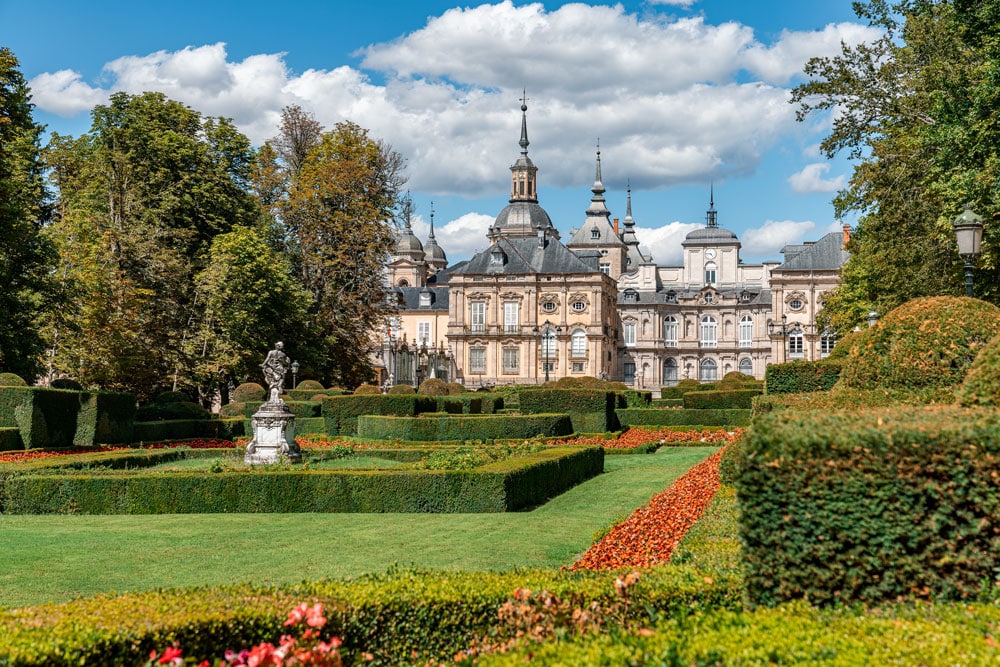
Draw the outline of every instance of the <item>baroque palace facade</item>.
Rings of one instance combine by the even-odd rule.
[[[537,198],[537,168],[528,156],[526,106],[522,104],[520,155],[511,167],[510,200],[487,232],[490,248],[452,266],[434,236],[433,211],[428,241],[422,244],[406,219],[385,275],[390,299],[398,308],[382,334],[376,365],[382,385],[415,384],[431,376],[470,386],[537,383],[569,376],[594,376],[655,390],[684,378],[712,381],[733,370],[762,379],[767,364],[827,356],[836,340],[832,334],[818,330],[815,321],[824,293],[838,284],[849,232],[828,234],[815,242],[783,248],[783,261],[746,264],[739,258],[741,243],[734,233],[719,226],[712,196],[705,227],[689,233],[683,242],[683,263],[679,266],[659,266],[638,246],[629,190],[625,220],[612,219],[606,204],[598,149],[592,197],[583,223],[565,244]]]

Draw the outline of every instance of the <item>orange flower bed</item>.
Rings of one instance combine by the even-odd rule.
[[[235,446],[232,441],[216,439],[191,439],[191,440],[151,443],[133,447],[121,446],[102,446],[93,448],[50,451],[33,450],[29,451],[7,452],[0,453],[0,463],[15,463],[25,461],[56,457],[62,457],[75,455],[101,452],[124,451],[143,449],[157,449],[177,447],[186,447],[195,449],[212,448],[231,448]]]
[[[599,445],[609,449],[631,449],[652,442],[657,442],[661,444],[678,443],[709,443],[728,444],[737,440],[742,435],[742,429],[737,428],[732,431],[721,429],[712,429],[680,431],[664,429],[629,428],[617,438],[611,439],[595,436],[580,437],[566,440],[553,440],[545,443],[551,445]]]
[[[675,548],[696,520],[701,517],[720,485],[718,473],[720,459],[724,450],[719,451],[693,467],[667,490],[653,497],[647,505],[636,510],[624,521],[614,526],[605,537],[591,547],[570,569],[600,570],[650,566],[668,562]]]

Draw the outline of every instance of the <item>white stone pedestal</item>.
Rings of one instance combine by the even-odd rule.
[[[269,401],[261,405],[251,419],[253,438],[247,446],[244,462],[249,465],[270,464],[286,461],[293,463],[301,463],[301,452],[295,441],[294,415],[280,399],[276,401]]]

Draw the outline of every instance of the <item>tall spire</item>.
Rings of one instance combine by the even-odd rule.
[[[596,192],[596,188],[600,188],[601,192],[604,192],[602,181],[601,163],[600,156],[600,146],[599,139],[598,137],[596,148],[596,168],[594,188],[591,190]]]
[[[527,107],[526,103],[528,99],[526,96],[526,89],[523,89],[522,94],[522,98],[520,98],[522,115],[521,136],[519,142],[521,149],[521,154],[525,156],[527,155],[529,143],[527,134],[526,113]]]
[[[627,182],[627,200],[626,215],[624,221],[624,225],[629,228],[633,227],[635,224],[632,214],[631,191],[630,182],[630,178]]]
[[[433,200],[430,203],[430,229],[429,234],[428,241],[431,242],[435,240],[434,231],[434,213]]]
[[[586,211],[587,217],[602,217],[609,221],[611,215],[606,205],[606,200],[604,196],[605,190],[602,181],[601,162],[600,155],[599,138],[598,140],[596,154],[595,181],[592,187],[592,194],[591,203]]]
[[[706,215],[707,226],[712,228],[717,227],[717,213],[714,204],[714,182],[710,186],[710,205]]]

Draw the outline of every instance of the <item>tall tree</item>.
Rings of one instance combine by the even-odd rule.
[[[795,89],[792,100],[800,104],[800,119],[816,111],[837,109],[832,131],[821,146],[829,156],[846,149],[858,162],[848,188],[833,200],[838,216],[850,210],[861,213],[841,287],[826,303],[827,315],[841,330],[852,327],[855,319],[872,308],[884,312],[916,296],[961,293],[963,285],[951,222],[967,203],[987,219],[977,296],[1000,302],[1000,267],[996,253],[1000,245],[1000,108],[997,83],[1000,78],[996,30],[1000,0],[905,0],[893,3],[874,0],[854,3],[856,14],[884,30],[883,37],[870,44],[843,47],[839,57],[812,59],[805,69],[811,80]]]
[[[321,329],[327,362],[319,371],[326,379],[349,386],[370,379],[371,332],[378,328],[386,306],[383,273],[394,239],[394,220],[400,201],[405,160],[388,145],[369,136],[367,131],[351,122],[338,123],[331,131],[323,132],[312,142],[313,120],[297,108],[286,109],[281,134],[262,148],[258,155],[259,164],[255,188],[263,206],[269,207],[284,232],[284,248],[291,260],[295,275],[311,296],[310,311]],[[306,153],[289,151],[288,147],[310,145]]]
[[[133,96],[117,92],[108,104],[94,108],[92,132],[76,140],[54,136],[47,154],[59,195],[60,220],[52,229],[59,244],[63,273],[78,295],[76,310],[62,311],[51,327],[54,340],[57,334],[56,362],[60,369],[87,384],[138,392],[141,398],[159,390],[190,384],[193,380],[185,343],[204,312],[196,306],[194,277],[213,238],[239,224],[253,224],[260,218],[256,202],[246,190],[254,164],[250,142],[225,119],[202,118],[199,113],[156,92]]]
[[[0,371],[17,373],[31,382],[39,372],[44,343],[39,331],[39,319],[54,292],[50,273],[56,255],[43,232],[43,223],[49,212],[48,199],[40,156],[40,134],[44,128],[33,121],[29,89],[19,69],[19,61],[9,49],[0,47],[0,286]]]

